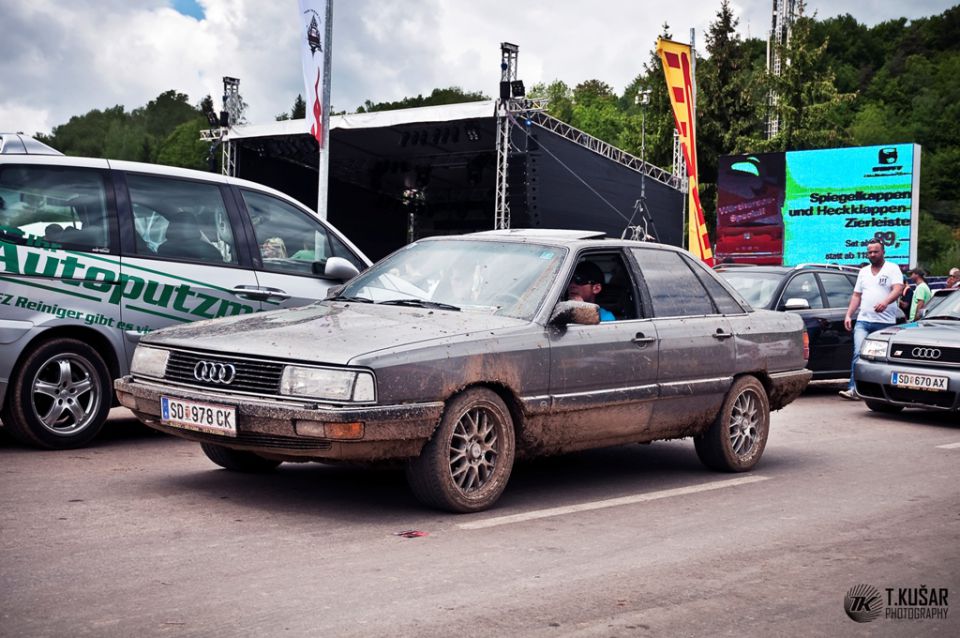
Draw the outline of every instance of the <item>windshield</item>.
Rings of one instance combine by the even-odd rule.
[[[769,306],[783,276],[778,273],[764,272],[747,272],[730,270],[717,272],[755,308],[765,308]]]
[[[936,302],[935,306],[932,302],[929,312],[925,316],[926,319],[945,318],[960,319],[960,292],[954,292],[944,297],[941,302],[936,298],[941,296],[938,295],[931,301]]]
[[[379,262],[349,283],[336,297],[372,301],[376,303],[400,303],[404,305],[418,305],[531,319],[540,307],[551,285],[555,281],[566,252],[565,248],[523,243],[451,239],[426,241],[411,244]]]

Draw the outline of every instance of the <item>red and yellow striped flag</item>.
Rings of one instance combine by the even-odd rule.
[[[661,59],[671,103],[689,178],[689,195],[688,248],[691,253],[709,265],[713,265],[713,254],[704,219],[703,211],[698,192],[698,174],[696,150],[695,119],[693,100],[693,82],[691,62],[691,46],[658,38],[657,45],[657,53]]]

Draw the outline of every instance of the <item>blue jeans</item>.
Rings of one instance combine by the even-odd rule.
[[[869,334],[895,325],[887,323],[877,322],[856,321],[853,330],[854,347],[851,365],[851,371],[850,380],[848,388],[852,391],[855,390],[854,373],[855,365],[859,358],[861,349],[864,341]]]

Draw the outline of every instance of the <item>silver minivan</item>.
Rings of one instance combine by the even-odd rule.
[[[111,381],[126,374],[139,337],[157,329],[192,321],[302,305],[326,296],[327,291],[371,264],[364,254],[336,230],[288,195],[249,181],[185,169],[122,161],[21,153],[0,153],[0,420],[8,432],[27,444],[54,449],[84,446],[99,433],[114,402]]]

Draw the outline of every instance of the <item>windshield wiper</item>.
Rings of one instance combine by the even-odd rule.
[[[955,320],[960,321],[960,316],[948,315],[936,315],[932,316],[928,316],[923,318],[925,320]]]
[[[383,305],[392,305],[441,309],[443,310],[460,311],[461,309],[457,306],[440,302],[429,301],[412,298],[408,298],[404,299],[397,299],[378,302]]]
[[[365,297],[353,296],[347,296],[337,295],[332,297],[327,298],[327,300],[331,300],[351,302],[366,303],[374,303],[373,300]]]

